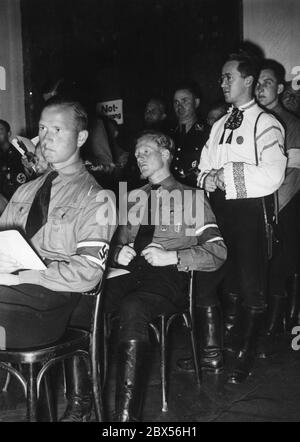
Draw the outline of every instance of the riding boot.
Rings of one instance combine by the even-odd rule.
[[[64,414],[60,421],[61,422],[85,422],[89,421],[92,407],[91,392],[91,386],[85,361],[78,356],[74,356],[65,362],[66,377],[66,385],[68,405]]]
[[[263,334],[259,337],[257,349],[256,353],[257,357],[264,359],[274,355],[278,352],[278,340],[277,338],[280,333],[281,328],[283,321],[284,313],[284,309],[286,301],[285,297],[277,296],[270,296],[266,319],[266,322],[264,327]]]
[[[202,370],[210,372],[218,373],[223,370],[222,339],[222,317],[220,307],[216,305],[209,307],[203,307],[197,308],[197,312],[200,340],[200,365]]]
[[[299,296],[300,295],[299,290],[299,274],[295,274],[287,278],[286,288],[287,294],[287,303],[285,323],[286,325],[286,330],[288,333],[291,332],[292,328],[299,323],[298,319],[300,303]]]
[[[224,332],[224,348],[229,351],[236,352],[240,345],[240,325],[241,303],[241,299],[239,295],[232,293],[223,293],[224,307],[224,325],[225,329]]]
[[[200,366],[202,370],[210,372],[218,373],[223,370],[222,339],[222,318],[220,308],[217,304],[216,306],[202,307],[197,307],[196,312],[196,319],[197,341],[196,345],[199,345],[200,349]],[[192,358],[182,358],[177,361],[177,366],[181,369],[189,372],[195,370],[194,363]]]
[[[145,385],[146,384],[145,367],[147,367],[146,359],[149,348],[148,342],[136,340],[127,340],[129,341],[120,342],[118,350],[117,375],[115,403],[115,411],[114,422],[136,422],[140,421]]]
[[[251,374],[251,370],[253,363],[255,355],[255,349],[261,325],[263,315],[263,311],[251,308],[246,308],[244,313],[243,322],[243,327],[242,344],[239,352],[234,363],[234,366],[232,370],[229,374],[227,380],[228,383],[238,384],[244,381]]]

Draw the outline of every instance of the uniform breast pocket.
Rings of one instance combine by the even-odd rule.
[[[162,216],[160,225],[156,227],[155,232],[155,236],[168,238],[180,236],[182,231],[182,219],[181,212],[178,213],[174,210],[169,210],[168,212],[166,211],[163,215],[165,216]]]
[[[77,244],[76,243],[76,234],[75,229],[77,220],[80,215],[80,209],[72,207],[59,207],[52,210],[48,216],[48,220],[44,230],[44,247],[50,251],[56,251],[67,255],[75,253]]]
[[[26,223],[28,215],[31,205],[31,203],[23,202],[11,202],[13,215],[12,219],[14,220],[14,225],[25,228]]]

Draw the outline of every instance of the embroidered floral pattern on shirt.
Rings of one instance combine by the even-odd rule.
[[[236,189],[237,199],[246,198],[247,198],[247,193],[245,183],[244,167],[244,163],[240,162],[234,162],[233,165],[233,176],[234,184]]]

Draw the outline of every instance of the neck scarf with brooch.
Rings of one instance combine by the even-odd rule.
[[[226,130],[227,129],[232,130],[227,138],[226,143],[231,143],[232,141],[233,131],[241,126],[243,119],[243,110],[241,110],[236,107],[232,107],[230,115],[226,122],[224,126],[224,130],[220,140],[219,144],[223,144]]]

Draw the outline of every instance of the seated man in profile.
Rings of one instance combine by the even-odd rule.
[[[26,237],[43,260],[47,268],[41,271],[22,269],[14,257],[0,255],[0,326],[5,329],[6,340],[5,344],[6,348],[20,349],[48,345],[60,339],[64,333],[70,316],[80,298],[80,294],[93,289],[102,278],[110,241],[115,229],[113,224],[109,225],[100,215],[98,211],[101,206],[97,198],[101,188],[90,174],[86,170],[80,158],[80,149],[87,139],[87,113],[79,103],[53,97],[44,105],[39,124],[39,136],[42,154],[51,167],[47,172],[35,180],[25,184],[16,191],[0,219],[0,226],[2,230],[14,228],[23,231]],[[86,368],[83,360],[77,356],[66,362],[67,394],[69,402],[63,421],[83,421],[88,419],[91,409],[90,388],[87,378]]]
[[[145,372],[147,365],[146,357],[149,344],[148,323],[161,313],[171,314],[185,307],[187,302],[188,270],[199,270],[212,272],[222,265],[226,257],[226,248],[217,226],[212,212],[204,192],[189,187],[176,181],[169,171],[174,151],[174,143],[170,137],[155,131],[147,131],[137,139],[135,154],[142,176],[150,181],[143,188],[130,192],[128,196],[127,216],[125,221],[120,215],[120,226],[118,237],[118,244],[113,254],[114,265],[129,271],[125,274],[108,280],[106,284],[105,311],[111,313],[116,311],[120,315],[115,419],[122,422],[139,420],[140,416],[146,379]],[[120,212],[125,211],[125,207],[120,207]]]

